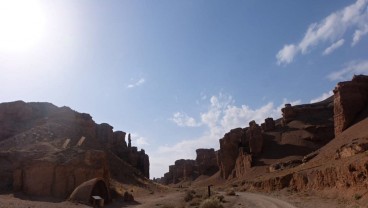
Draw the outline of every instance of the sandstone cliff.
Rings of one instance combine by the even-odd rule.
[[[0,184],[0,190],[11,190],[20,191],[30,195],[65,197],[79,184],[94,177],[102,177],[108,181],[111,172],[115,178],[118,172],[125,172],[119,169],[125,169],[131,172],[140,172],[141,177],[149,178],[149,158],[144,150],[137,151],[137,147],[128,146],[125,140],[126,133],[121,131],[113,131],[113,127],[105,123],[97,125],[89,114],[79,113],[67,107],[57,107],[49,103],[26,103],[22,101],[0,104],[0,176],[2,180]],[[113,167],[110,163],[118,164]]]
[[[191,181],[195,180],[198,176],[203,175],[211,176],[218,171],[218,168],[216,158],[216,154],[214,149],[197,149],[196,151],[197,155],[196,160],[186,160],[182,159],[175,161],[174,165],[169,166],[169,172],[165,173],[161,179],[158,179],[158,182],[165,184],[175,184],[181,182],[187,181]]]

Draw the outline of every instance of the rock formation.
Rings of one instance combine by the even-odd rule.
[[[211,176],[218,171],[217,161],[216,156],[216,152],[212,149],[197,149],[196,151],[197,155],[196,160],[186,160],[182,159],[175,161],[174,165],[169,166],[169,172],[165,173],[161,179],[158,179],[159,182],[165,184],[175,184],[184,181],[190,181],[195,180],[198,176],[203,175]]]
[[[254,154],[258,154],[262,152],[263,144],[263,139],[261,127],[254,121],[252,121],[249,123],[249,127],[246,131],[246,137],[249,138],[249,145],[250,153]]]
[[[276,125],[274,120],[272,119],[274,118],[266,118],[265,121],[265,123],[262,123],[261,126],[262,130],[266,132],[269,131],[271,131],[275,129],[275,125]]]
[[[212,148],[210,149],[197,149],[196,152],[197,156],[195,162],[196,160],[196,165],[198,168],[198,174],[201,175],[206,175],[210,176],[217,172],[219,170],[218,168],[216,154],[215,150]]]
[[[15,168],[13,175],[13,187],[14,191],[21,191],[25,194],[35,196],[52,196],[60,198],[66,198],[77,186],[86,181],[98,177],[108,179],[109,177],[109,172],[107,166],[106,154],[102,151],[91,151],[84,151],[81,153],[74,152],[69,154],[69,158],[73,153],[73,157],[69,160],[65,158],[41,158],[28,161],[22,161],[20,165]]]
[[[342,82],[338,83],[334,90],[334,111],[335,133],[336,136],[340,134],[344,130],[350,126],[360,113],[366,109],[368,104],[368,76],[359,75],[353,77],[352,81]]]
[[[245,152],[243,148],[240,148],[238,157],[237,157],[234,170],[233,169],[233,174],[234,178],[237,177],[244,177],[250,169],[252,166],[252,155]]]
[[[220,174],[222,178],[227,179],[232,172],[235,166],[236,160],[239,154],[239,149],[242,139],[243,138],[245,134],[243,129],[239,128],[235,129],[233,129],[229,132],[225,134],[223,138],[219,140],[220,144],[220,148],[218,152],[218,158],[217,156],[218,165],[220,170]]]
[[[128,147],[125,138],[126,133],[122,131],[113,131],[113,127],[105,123],[97,125],[89,114],[76,112],[68,107],[57,107],[49,103],[26,103],[22,101],[0,104],[0,176],[2,180],[0,184],[0,190],[18,190],[30,195],[65,197],[78,185],[85,180],[95,177],[102,177],[108,179],[109,172],[121,173],[121,168],[126,168],[125,175],[130,175],[126,172],[140,172],[141,176],[149,177],[149,159],[144,150],[137,151],[137,147]],[[107,153],[112,156],[107,160]],[[118,164],[113,167],[108,163]]]

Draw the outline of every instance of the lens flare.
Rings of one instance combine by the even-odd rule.
[[[44,33],[46,20],[40,4],[37,0],[0,0],[0,51],[22,51],[27,50],[33,47],[41,40]]]

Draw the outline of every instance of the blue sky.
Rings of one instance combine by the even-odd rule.
[[[127,1],[109,0],[105,1],[91,0],[53,0],[8,1],[2,0],[0,7],[10,11],[12,16],[3,16],[0,25],[0,103],[18,100],[51,102],[59,106],[68,106],[78,111],[90,113],[98,124],[104,122],[111,124],[115,129],[133,133],[132,142],[149,153],[151,164],[151,177],[158,177],[168,170],[168,165],[181,158],[194,158],[196,147],[219,148],[218,140],[230,129],[247,126],[250,119],[260,122],[269,116],[276,118],[280,116],[280,108],[286,103],[307,103],[327,97],[338,81],[351,79],[353,74],[368,74],[368,0],[302,1],[285,0],[279,1],[249,0],[245,1],[189,0],[178,1],[166,0]]]

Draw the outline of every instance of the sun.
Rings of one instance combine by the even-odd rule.
[[[22,51],[27,50],[31,48],[37,44],[41,39],[44,34],[45,26],[45,18],[40,3],[36,0],[0,0],[0,51]]]

